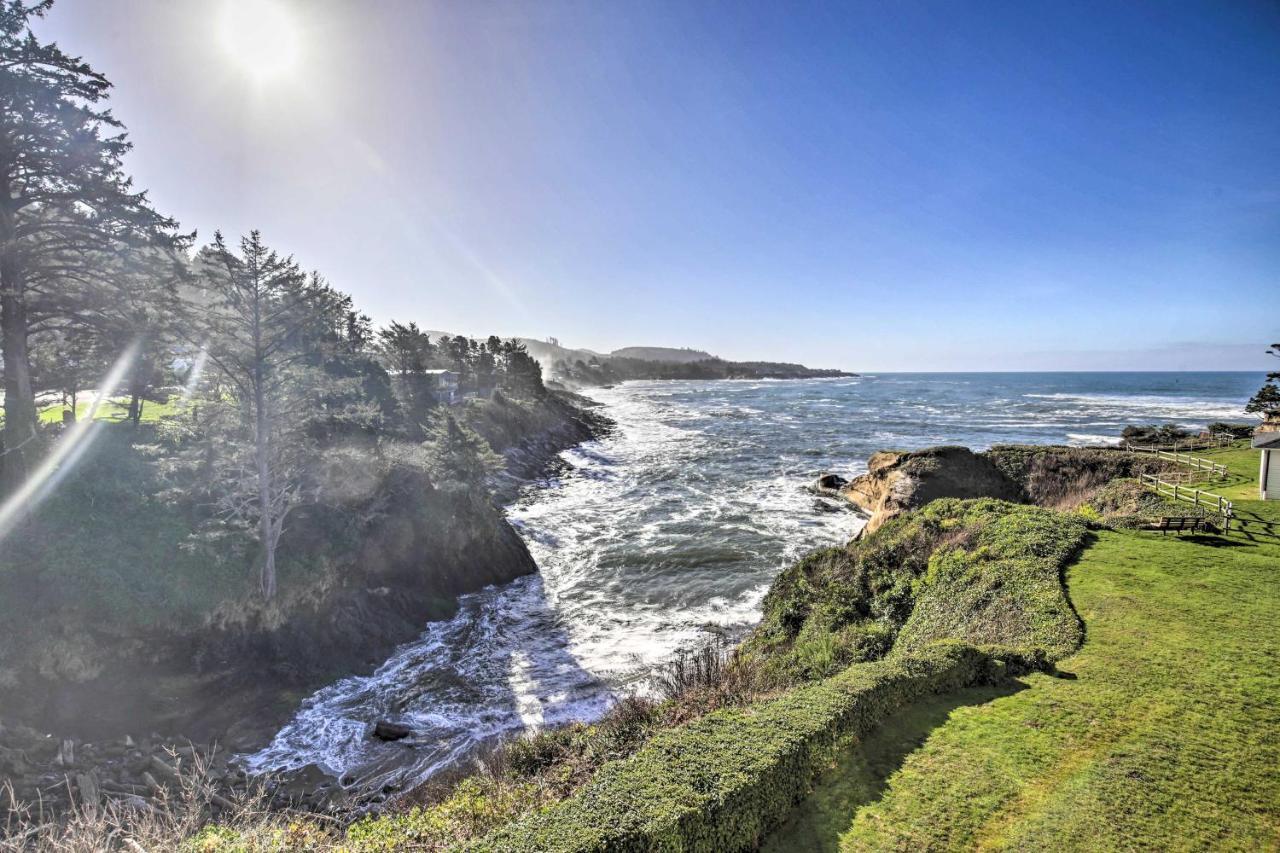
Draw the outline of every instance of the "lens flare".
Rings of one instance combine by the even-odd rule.
[[[208,347],[202,346],[191,365],[186,382],[183,387],[180,397],[180,404],[185,406],[191,399],[199,385],[208,359]]]
[[[75,466],[100,433],[103,425],[94,421],[99,407],[110,390],[119,386],[136,358],[140,345],[136,340],[120,356],[98,386],[104,392],[96,394],[86,417],[76,423],[62,435],[50,453],[15,492],[0,507],[0,538],[7,536],[22,517],[33,510],[46,498]]]

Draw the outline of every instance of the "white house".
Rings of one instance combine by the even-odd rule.
[[[439,369],[423,371],[433,394],[438,402],[449,405],[453,405],[459,401],[459,374],[454,371]]]
[[[1252,441],[1252,447],[1261,451],[1259,488],[1262,500],[1280,500],[1280,431],[1256,432]]]

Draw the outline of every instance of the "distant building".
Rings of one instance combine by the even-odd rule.
[[[437,402],[449,405],[455,404],[460,401],[459,386],[460,375],[456,372],[445,369],[424,370],[423,374],[426,378],[430,389]]]
[[[1280,431],[1260,431],[1253,436],[1252,447],[1261,451],[1259,488],[1261,500],[1280,500]]]

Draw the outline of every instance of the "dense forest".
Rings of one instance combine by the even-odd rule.
[[[275,552],[288,514],[317,493],[316,458],[337,442],[360,435],[425,440],[436,418],[433,368],[454,371],[464,397],[505,393],[521,399],[545,395],[539,365],[515,341],[452,339],[433,341],[412,323],[393,322],[377,331],[344,292],[268,245],[257,231],[231,243],[218,234],[206,246],[153,206],[122,170],[130,146],[120,122],[103,105],[111,84],[82,60],[36,40],[27,28],[50,4],[8,4],[0,17],[0,49],[4,70],[0,117],[0,332],[3,343],[4,418],[1,480],[6,498],[3,523],[12,527],[32,512],[51,477],[94,436],[76,422],[111,414],[135,427],[163,416],[164,428],[151,435],[177,493],[199,497],[210,525],[251,530],[262,546],[261,592],[268,599],[276,593]]]
[[[0,5],[0,337],[4,391],[0,462],[0,734],[16,719],[69,732],[179,732],[252,746],[281,721],[300,689],[368,665],[451,609],[457,595],[536,570],[527,548],[497,507],[514,482],[605,425],[578,400],[543,386],[542,369],[519,341],[430,336],[411,321],[375,326],[346,293],[258,234],[203,240],[155,207],[124,170],[131,146],[121,122],[104,105],[112,86],[103,74],[29,31],[51,2]],[[19,798],[36,796],[35,781],[14,770]]]

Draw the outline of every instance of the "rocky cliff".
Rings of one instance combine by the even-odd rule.
[[[427,621],[451,616],[457,596],[536,571],[536,564],[489,489],[476,484],[436,483],[414,459],[414,445],[353,447],[325,461],[335,485],[323,500],[293,513],[281,543],[281,593],[267,604],[249,590],[236,594],[236,578],[251,578],[257,549],[233,539],[210,545],[181,539],[187,529],[180,513],[147,497],[156,487],[144,453],[123,437],[104,450],[26,532],[29,542],[15,542],[0,570],[0,595],[22,596],[25,608],[9,608],[10,629],[0,640],[0,726],[21,722],[78,742],[147,737],[151,742],[218,741],[226,748],[246,750],[262,744],[308,692],[335,678],[373,669],[399,644],[415,637]],[[510,472],[499,485],[506,494],[556,459],[560,450],[591,438],[607,427],[607,420],[565,397],[555,395],[536,401],[473,401],[455,412],[508,458]],[[151,539],[149,566],[134,551],[104,547],[82,562],[34,559],[65,538],[72,523],[81,536],[100,542],[127,520],[131,528],[125,544]],[[198,583],[231,585],[229,594],[172,604],[173,589]],[[112,494],[104,516],[99,484],[119,483],[121,470],[129,472],[129,489]],[[113,590],[117,598],[90,600],[98,588]],[[73,566],[79,586],[57,579]]]
[[[864,531],[868,535],[897,515],[943,497],[967,498],[992,497],[1012,501],[1022,501],[1022,488],[985,457],[960,446],[944,446],[914,452],[886,451],[876,453],[869,460],[867,473],[856,478],[845,487],[842,495],[872,516]]]
[[[863,534],[871,534],[891,518],[940,498],[993,498],[1060,509],[1073,509],[1116,480],[1165,470],[1173,464],[1152,456],[1107,449],[1025,445],[999,445],[978,454],[960,446],[944,446],[915,451],[882,451],[870,456],[867,473],[852,480],[840,493],[871,516]]]

